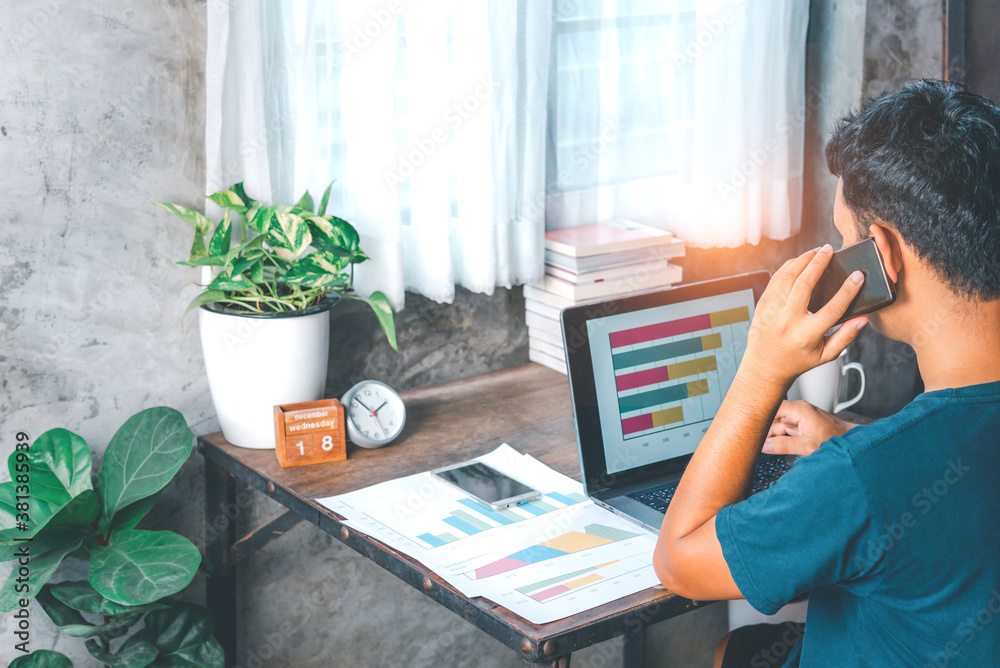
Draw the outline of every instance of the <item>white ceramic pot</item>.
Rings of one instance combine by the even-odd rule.
[[[333,302],[299,312],[278,315],[252,316],[222,312],[203,307],[198,311],[202,348],[211,395],[224,436],[232,444],[247,448],[266,449],[275,447],[273,409],[275,405],[318,400],[323,397],[329,352],[329,309]]]

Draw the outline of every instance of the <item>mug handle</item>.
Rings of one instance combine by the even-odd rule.
[[[866,385],[866,376],[863,365],[858,362],[845,363],[842,373],[845,377],[850,369],[858,372],[860,376],[861,385],[857,395],[850,399],[836,404],[833,411],[835,414],[857,403],[862,397],[865,391]]]

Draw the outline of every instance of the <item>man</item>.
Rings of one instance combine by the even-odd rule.
[[[896,285],[897,302],[881,311],[849,320],[834,333],[826,335],[862,286],[859,271],[849,278],[831,302],[815,314],[806,310],[811,291],[832,256],[829,245],[789,261],[776,272],[757,306],[741,366],[716,418],[692,458],[665,517],[654,557],[655,569],[666,588],[695,600],[746,598],[758,611],[772,613],[800,594],[810,593],[805,633],[792,627],[737,629],[716,658],[721,666],[1000,666],[1000,342],[1000,110],[992,102],[949,83],[921,81],[868,102],[858,114],[843,120],[826,149],[829,168],[840,177],[833,221],[846,246],[872,236]],[[866,426],[849,425],[805,404],[782,402],[791,382],[802,372],[836,358],[869,321],[879,333],[913,347],[926,390],[897,414]],[[762,443],[764,452],[806,454],[769,490],[742,500]]]

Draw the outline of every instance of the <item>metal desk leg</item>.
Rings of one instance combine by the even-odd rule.
[[[236,633],[236,568],[230,557],[230,548],[235,541],[236,535],[235,519],[231,519],[226,510],[235,509],[235,478],[225,471],[206,460],[205,465],[205,535],[206,555],[214,568],[213,575],[207,579],[207,607],[215,623],[215,635],[224,650],[226,668],[233,668],[236,663],[237,638]]]
[[[645,665],[644,660],[644,643],[645,627],[641,627],[636,630],[628,632],[624,634],[623,656],[623,664],[624,668],[640,668]]]

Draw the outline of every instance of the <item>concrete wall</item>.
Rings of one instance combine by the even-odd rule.
[[[163,404],[181,409],[196,434],[216,430],[193,319],[183,328],[179,316],[195,290],[193,273],[172,264],[187,254],[188,228],[148,204],[153,199],[198,206],[204,187],[204,67],[206,4],[196,0],[49,2],[0,1],[0,43],[5,65],[0,70],[0,198],[6,215],[0,231],[0,439],[22,429],[35,436],[52,427],[66,427],[86,437],[98,457],[120,423],[145,407]],[[301,525],[241,565],[239,603],[243,666],[414,665],[516,666],[516,655],[309,525]],[[941,58],[933,1],[919,0],[813,2],[808,77],[827,97],[807,122],[806,231],[791,240],[729,251],[693,251],[683,263],[689,280],[779,264],[782,259],[825,241],[838,242],[831,227],[832,183],[820,156],[829,124],[864,91],[934,71]],[[359,304],[340,305],[333,315],[334,347],[339,354],[330,371],[327,392],[335,397],[358,378],[374,376],[403,389],[527,361],[521,290],[499,291],[491,297],[460,292],[453,306],[441,306],[411,295],[397,322],[403,354],[389,353],[372,318]],[[675,666],[704,662],[726,627],[724,606],[714,606],[655,627],[647,635],[647,655]],[[195,454],[169,489],[146,525],[173,529],[200,542],[202,460]],[[878,367],[890,348],[874,335],[859,344],[861,358],[873,374],[889,378],[869,394],[868,411],[878,413],[910,396],[889,368]],[[32,647],[63,650],[80,666],[93,666],[80,641],[57,634],[36,606],[33,610]],[[574,666],[616,665],[620,643],[605,643],[574,659]],[[277,512],[273,503],[257,495],[243,519],[248,526]],[[0,620],[0,663],[13,659],[9,619]],[[867,11],[865,43],[850,43]],[[56,578],[82,578],[81,570],[69,568]],[[204,596],[200,582],[190,596]]]
[[[156,212],[150,200],[198,203],[203,190],[205,4],[191,0],[138,3],[116,0],[84,2],[0,0],[0,200],[3,212],[0,233],[0,433],[5,461],[16,431],[26,431],[34,438],[50,428],[64,427],[83,435],[98,457],[115,431],[132,413],[159,404],[179,408],[197,433],[217,428],[202,367],[196,327],[181,328],[180,315],[196,288],[185,284],[190,277],[173,264],[191,244],[186,229]],[[192,537],[199,529],[200,462],[192,457],[159,513],[165,525]],[[31,648],[55,648],[69,655],[77,666],[95,666],[79,640],[57,634],[36,604],[32,606]],[[14,658],[10,616],[0,620],[0,663]],[[70,567],[56,578],[81,579],[86,573]]]

